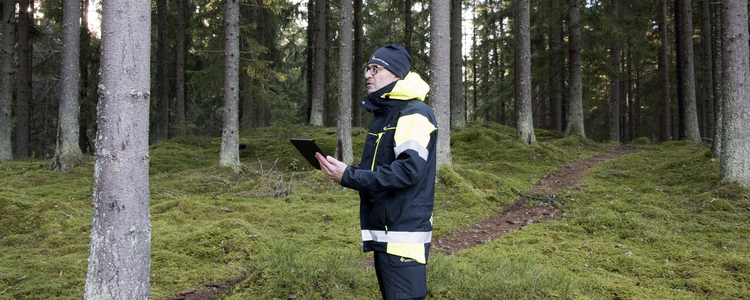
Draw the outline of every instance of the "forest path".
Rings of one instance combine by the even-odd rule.
[[[451,253],[487,242],[496,239],[505,233],[545,220],[556,218],[555,213],[559,210],[554,206],[535,206],[527,207],[528,194],[516,199],[514,203],[497,215],[479,222],[474,228],[438,238],[433,238],[432,245],[433,251]],[[632,152],[632,148],[624,146],[607,146],[605,153],[570,163],[542,177],[542,179],[535,183],[530,193],[532,196],[536,194],[554,194],[562,188],[573,189],[584,171],[603,162],[626,155]],[[181,292],[163,300],[204,300],[215,299],[221,296],[229,290],[236,284],[240,283],[243,279],[237,279],[226,282],[205,284],[209,289],[199,291],[193,290]]]
[[[442,252],[450,253],[485,243],[498,238],[503,234],[544,220],[556,218],[557,209],[555,203],[551,206],[527,206],[530,197],[539,194],[553,195],[563,188],[572,189],[578,184],[579,179],[586,170],[603,162],[623,156],[632,152],[632,148],[625,146],[607,146],[605,153],[570,163],[542,177],[542,179],[535,183],[531,190],[530,195],[519,195],[515,202],[500,213],[487,219],[479,221],[473,228],[438,238],[433,238],[432,249]]]

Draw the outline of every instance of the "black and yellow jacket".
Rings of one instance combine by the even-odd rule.
[[[430,87],[415,73],[410,73],[402,80],[398,80],[367,96],[361,103],[363,107],[374,115],[365,144],[360,165],[346,168],[341,180],[342,185],[359,191],[361,200],[360,211],[360,218],[364,252],[376,250],[411,259],[426,265],[432,233],[432,217],[434,198],[436,163],[437,121],[431,108],[423,102]]]

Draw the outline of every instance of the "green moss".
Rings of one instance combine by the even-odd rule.
[[[630,144],[634,145],[643,146],[650,145],[652,144],[650,139],[646,137],[640,137],[630,142]]]
[[[501,293],[507,299],[747,299],[750,237],[748,191],[718,178],[718,162],[707,155],[709,148],[684,141],[638,146],[636,153],[590,168],[577,189],[556,195],[562,204],[555,220],[527,226],[475,247],[448,255],[432,251],[428,268],[429,299],[493,299]],[[358,192],[336,185],[307,163],[288,142],[289,137],[313,137],[329,155],[335,150],[335,129],[297,125],[245,130],[241,134],[243,172],[239,174],[218,166],[220,138],[185,137],[150,146],[151,167],[150,172],[152,243],[152,299],[163,299],[188,289],[206,290],[209,282],[240,281],[223,299],[379,299],[379,294],[370,254],[361,254]],[[45,160],[4,162],[0,171],[0,292],[0,299],[80,299],[85,281],[92,208],[93,158],[88,156],[86,165],[64,174],[44,170]],[[553,131],[536,131],[538,142],[528,146],[515,141],[515,129],[495,123],[471,123],[466,129],[452,134],[453,165],[441,168],[436,188],[433,235],[438,241],[459,230],[476,230],[480,221],[495,215],[516,198],[512,190],[526,191],[545,174],[575,160],[603,152],[602,146],[579,136],[564,137]],[[357,127],[353,130],[355,158],[361,155],[366,130]]]

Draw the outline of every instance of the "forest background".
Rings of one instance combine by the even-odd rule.
[[[120,116],[140,129],[131,140],[138,150],[184,136],[222,136],[219,165],[231,167],[235,176],[248,168],[239,162],[240,150],[253,145],[239,142],[239,132],[265,128],[292,128],[301,122],[324,127],[337,126],[335,156],[351,163],[353,128],[367,127],[369,117],[355,104],[363,95],[361,75],[365,55],[388,43],[403,43],[415,58],[412,69],[430,82],[433,90],[427,101],[436,110],[440,123],[458,134],[472,121],[516,128],[515,141],[536,146],[536,131],[542,129],[599,141],[628,142],[639,138],[657,142],[679,139],[711,144],[710,157],[720,158],[719,177],[748,184],[748,102],[747,2],[655,1],[513,1],[354,2],[318,3],[215,1],[114,1],[101,9],[103,16],[138,3],[138,18],[128,19],[134,38],[124,46],[150,45],[146,52],[135,48],[137,72],[118,74],[112,68],[113,48],[88,30],[89,1],[40,1],[3,1],[2,70],[0,96],[0,160],[51,159],[47,166],[52,171],[69,171],[86,165],[84,153],[97,153],[94,193],[95,208],[91,252],[94,257],[98,202],[106,200],[108,184],[119,182],[109,168],[114,157],[134,158],[106,124]],[[128,91],[131,98],[149,100],[131,112],[109,99],[113,82],[133,80],[146,85]],[[148,156],[137,153],[144,168],[129,170],[141,174],[133,188],[136,199],[148,199]],[[451,131],[442,131],[438,154],[440,164],[451,165]],[[101,19],[121,27],[125,23],[110,17]],[[122,146],[123,152],[102,153],[114,146]],[[133,226],[130,234],[146,232]],[[89,276],[95,262],[89,257]]]

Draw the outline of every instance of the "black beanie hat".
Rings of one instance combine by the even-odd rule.
[[[401,79],[404,79],[410,70],[412,58],[411,57],[403,46],[399,44],[390,44],[382,47],[376,51],[369,59],[368,64],[374,63],[385,67]]]

